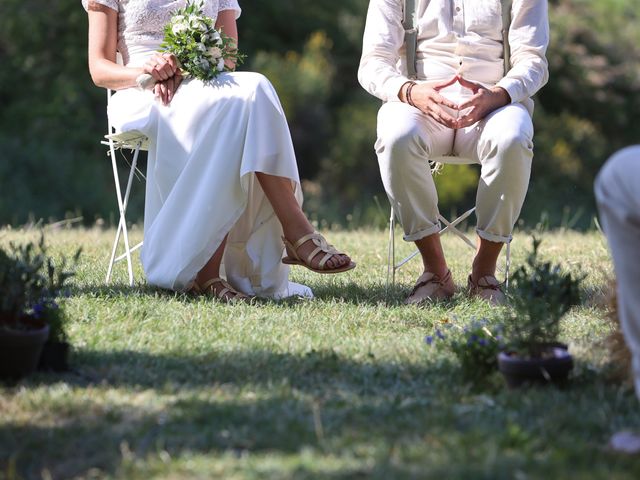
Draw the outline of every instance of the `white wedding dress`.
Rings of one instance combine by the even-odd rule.
[[[254,173],[262,172],[287,178],[293,182],[296,198],[301,204],[302,196],[297,166],[286,119],[277,95],[269,81],[261,74],[246,72],[221,73],[210,85],[197,80],[184,80],[168,107],[156,101],[152,92],[132,88],[116,92],[109,101],[108,114],[113,126],[119,131],[138,130],[150,137],[144,223],[144,245],[141,258],[148,282],[167,289],[184,290],[229,234],[223,261],[227,280],[237,289],[247,294],[278,298],[296,295],[313,296],[308,287],[288,281],[289,268],[281,262],[283,251],[282,228]],[[150,55],[158,50],[163,37],[162,29],[174,12],[185,4],[185,0],[93,0],[118,12],[118,49],[126,66],[142,66]],[[215,19],[220,11],[233,10],[240,16],[240,8],[236,0],[204,0],[204,13]],[[86,9],[87,0],[81,0]]]

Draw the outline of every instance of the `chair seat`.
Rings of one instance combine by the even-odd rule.
[[[110,145],[109,140],[113,142],[114,148],[136,149],[139,147],[140,150],[147,151],[149,144],[149,140],[147,136],[136,130],[132,130],[132,131],[110,134],[104,136],[107,141],[100,142],[103,144]]]
[[[445,156],[430,158],[430,162],[437,163],[447,164],[458,165],[479,164],[470,158],[462,157],[455,155],[447,155]]]

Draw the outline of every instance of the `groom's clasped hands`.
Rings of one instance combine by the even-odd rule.
[[[507,91],[500,87],[487,88],[479,84],[465,79],[461,75],[456,75],[450,80],[433,85],[408,82],[402,87],[400,94],[400,100],[405,102],[418,109],[446,127],[454,129],[461,129],[472,125],[481,120],[494,111],[510,103],[511,99]],[[472,91],[473,96],[459,104],[452,101],[439,92],[444,89],[456,83]],[[453,116],[448,109],[458,112],[464,112],[461,116]]]

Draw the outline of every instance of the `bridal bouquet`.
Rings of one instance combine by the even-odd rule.
[[[201,3],[188,1],[185,7],[176,11],[168,24],[164,28],[164,40],[161,46],[164,51],[174,54],[180,63],[182,70],[192,77],[205,81],[213,79],[221,72],[229,69],[225,67],[225,60],[232,60],[236,63],[242,63],[244,56],[238,52],[234,40],[215,28],[213,19],[203,14]]]
[[[197,0],[193,2],[188,1],[185,7],[177,10],[164,28],[164,39],[160,49],[176,56],[183,74],[204,81],[210,81],[223,71],[230,70],[225,64],[225,60],[229,59],[238,64],[242,63],[245,56],[237,51],[235,40],[216,29],[212,18],[204,15],[201,3]],[[151,81],[147,78],[144,83]]]

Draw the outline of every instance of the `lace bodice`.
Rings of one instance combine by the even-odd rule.
[[[160,45],[163,38],[163,28],[177,9],[182,7],[186,4],[186,0],[93,0],[96,2],[106,6],[118,12],[118,43],[117,47],[123,58],[123,62],[126,66],[129,62],[131,50],[138,46]],[[235,10],[237,18],[241,11],[237,0],[203,0],[205,14],[215,19],[220,11],[227,10]],[[87,10],[88,0],[82,0],[83,7]]]

